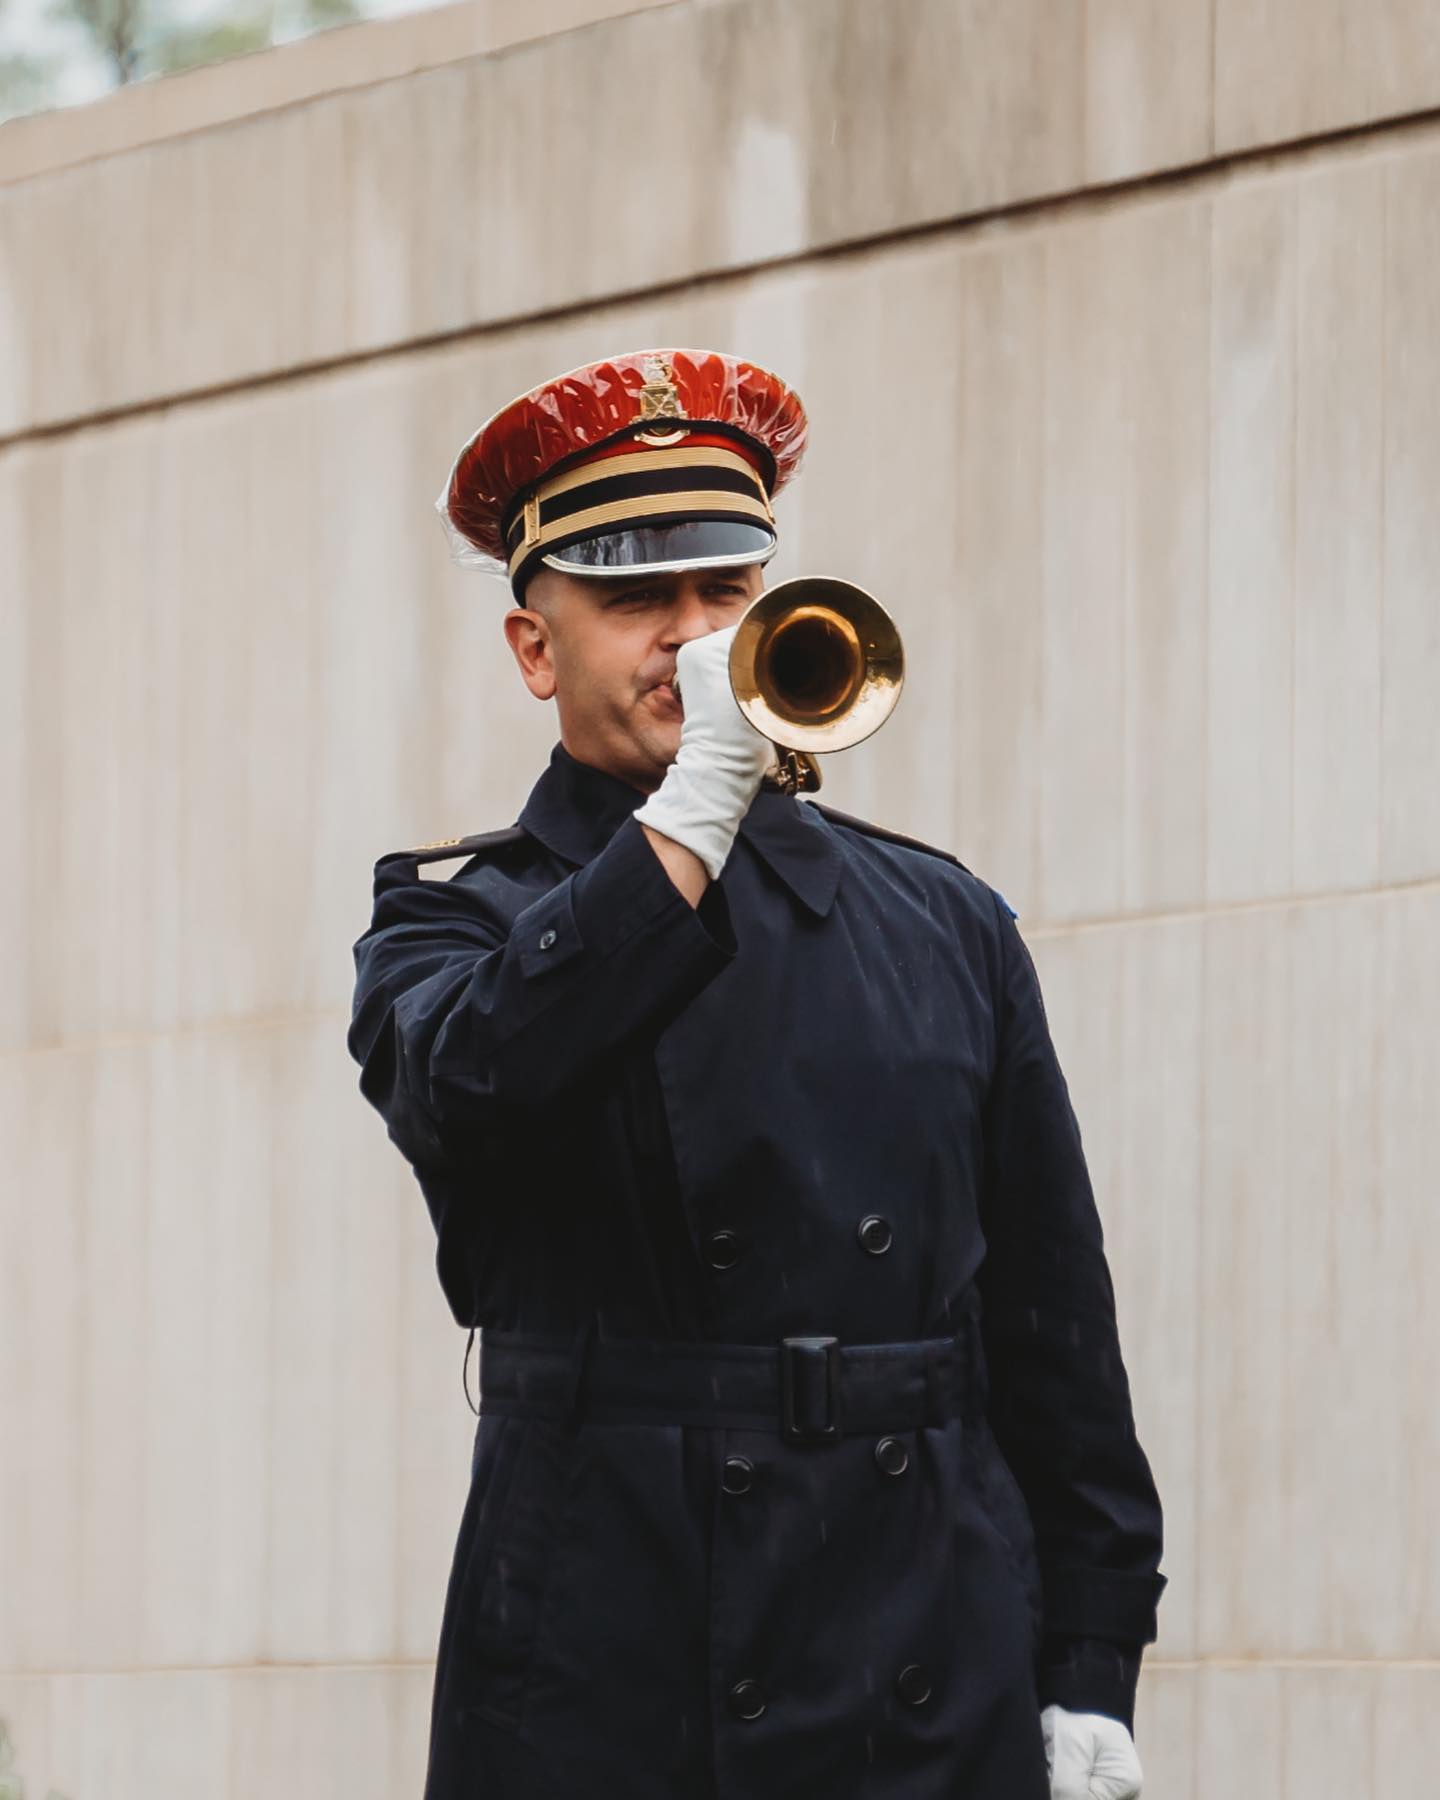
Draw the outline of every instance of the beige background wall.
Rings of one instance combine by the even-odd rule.
[[[828,766],[828,798],[948,845],[1009,896],[1036,951],[1105,1215],[1140,1425],[1167,1501],[1169,1591],[1141,1693],[1148,1800],[1421,1800],[1440,1765],[1440,1307],[1440,601],[1440,28],[1429,0],[888,0],[749,0],[531,9],[527,25],[477,0],[444,15],[370,28],[0,134],[0,940],[16,948],[0,996],[0,1709],[28,1795],[84,1800],[396,1799],[419,1792],[433,1653],[472,1426],[419,1193],[358,1094],[344,1047],[352,942],[368,918],[370,863],[387,847],[509,822],[553,743],[553,715],[522,692],[497,631],[504,590],[450,567],[430,504],[459,441],[497,403],[559,367],[650,341],[730,346],[787,372],[812,408],[814,455],[783,509],[784,569],[846,573],[893,605],[912,657],[905,701],[878,739]]]

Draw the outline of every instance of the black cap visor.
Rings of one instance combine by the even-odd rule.
[[[775,533],[762,524],[732,518],[692,518],[653,524],[641,524],[593,534],[544,554],[544,563],[564,573],[579,577],[678,572],[686,570],[760,563],[770,558],[776,547]]]

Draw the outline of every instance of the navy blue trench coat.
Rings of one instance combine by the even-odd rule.
[[[1046,1800],[1040,1707],[1049,1700],[1130,1720],[1142,1646],[1154,1638],[1162,1516],[1133,1420],[1096,1204],[1030,956],[1002,897],[950,856],[823,807],[762,789],[698,910],[679,895],[631,814],[644,796],[556,746],[515,827],[450,845],[466,861],[448,880],[421,877],[428,850],[381,858],[371,928],[359,939],[351,1044],[363,1090],[417,1174],[437,1232],[439,1279],[458,1322],[480,1327],[481,1416],[438,1645],[426,1800]]]

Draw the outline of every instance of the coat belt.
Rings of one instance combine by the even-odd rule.
[[[947,1337],[873,1344],[843,1344],[833,1336],[786,1337],[771,1345],[620,1339],[590,1335],[581,1347],[564,1340],[484,1329],[480,1349],[480,1412],[604,1424],[643,1424],[772,1430],[791,1443],[824,1443],[846,1435],[911,1429],[980,1414],[986,1401],[984,1362],[976,1321],[968,1317],[960,1330]]]

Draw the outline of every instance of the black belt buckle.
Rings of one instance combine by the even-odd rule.
[[[789,1443],[808,1444],[837,1441],[840,1436],[838,1417],[839,1402],[840,1340],[833,1337],[788,1337],[781,1340],[781,1437]]]

